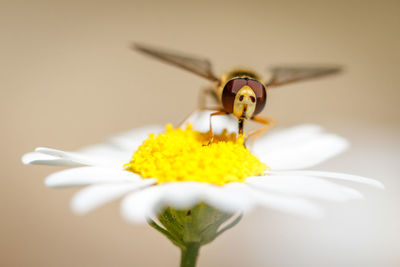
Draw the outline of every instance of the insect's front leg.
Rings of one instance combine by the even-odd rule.
[[[197,112],[207,110],[218,111],[222,110],[218,107],[204,107],[202,108],[197,108],[195,109],[186,116],[178,125],[179,128],[181,128],[193,114]]]
[[[207,144],[211,144],[212,143],[214,139],[214,135],[212,125],[212,117],[218,115],[226,115],[230,113],[226,113],[228,112],[222,110],[221,108],[219,111],[215,112],[210,114],[209,121],[209,128],[210,136],[209,143]]]
[[[207,110],[219,111],[222,109],[219,107],[206,107],[206,96],[208,95],[212,95],[215,100],[219,100],[218,99],[213,88],[209,87],[205,88],[204,87],[200,93],[198,100],[198,107],[188,114],[178,125],[178,127],[182,127],[186,122],[190,116],[197,112]]]
[[[275,121],[273,118],[267,117],[258,116],[256,117],[251,118],[251,120],[261,124],[263,124],[263,126],[261,128],[251,131],[246,138],[245,142],[246,141],[251,137],[254,136],[251,142],[252,145],[258,138],[259,138],[266,133],[269,129],[275,125]]]
[[[208,95],[212,97],[213,100],[217,103],[218,103],[218,99],[215,88],[211,87],[207,87],[202,89],[198,97],[198,108],[205,108],[206,106],[206,98]]]

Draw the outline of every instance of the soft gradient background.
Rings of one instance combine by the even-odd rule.
[[[103,141],[110,135],[149,123],[177,123],[196,106],[198,91],[208,82],[181,70],[161,64],[127,49],[130,41],[139,41],[206,56],[213,60],[218,74],[236,65],[249,66],[265,74],[267,65],[283,63],[341,63],[348,69],[343,75],[289,86],[270,92],[268,106],[263,113],[277,119],[280,126],[312,122],[324,125],[329,130],[345,136],[353,143],[350,151],[314,169],[350,172],[379,179],[387,186],[385,192],[356,185],[366,196],[366,200],[337,205],[326,204],[330,214],[320,222],[260,209],[246,216],[240,224],[201,251],[199,266],[375,266],[400,266],[400,180],[400,139],[400,73],[400,1],[318,1],[202,2],[66,1],[0,1],[0,69],[1,175],[0,266],[177,266],[179,252],[168,240],[146,225],[129,225],[120,218],[117,203],[110,204],[84,217],[75,216],[69,209],[69,200],[75,190],[51,190],[42,185],[44,177],[59,168],[21,165],[20,156],[39,145],[69,150]]]

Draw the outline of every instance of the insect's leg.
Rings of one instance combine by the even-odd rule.
[[[251,142],[252,145],[259,137],[260,137],[267,132],[270,128],[274,126],[275,122],[275,120],[269,117],[264,117],[259,116],[251,118],[251,120],[259,123],[264,125],[261,128],[251,131],[246,138],[246,142],[250,137],[254,136]]]
[[[198,107],[188,114],[178,125],[178,127],[182,127],[182,125],[184,125],[189,117],[195,113],[200,111],[207,110],[213,110],[218,111],[222,109],[219,107],[206,107],[206,97],[208,94],[212,95],[217,101],[217,97],[214,89],[210,87],[206,87],[208,88],[203,88],[201,92],[200,93],[198,100],[199,100]]]
[[[186,122],[190,116],[191,116],[195,113],[201,111],[208,110],[219,111],[222,109],[219,107],[204,107],[202,108],[197,108],[195,109],[186,116],[185,117],[178,125],[178,128],[182,127]]]
[[[219,111],[215,112],[210,114],[209,123],[210,131],[209,129],[210,135],[209,145],[211,142],[212,144],[213,138],[214,140],[214,135],[212,125],[212,117],[218,115],[225,115],[230,114],[220,109]]]
[[[206,87],[208,88],[203,88],[199,95],[198,100],[198,106],[199,108],[203,108],[206,107],[206,99],[207,95],[208,95],[212,96],[215,101],[218,102],[218,98],[215,89],[211,87]]]

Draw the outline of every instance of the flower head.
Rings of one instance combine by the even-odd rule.
[[[138,174],[144,178],[156,178],[158,184],[169,182],[173,182],[194,181],[222,185],[233,182],[244,182],[247,177],[254,176],[259,176],[263,174],[267,166],[259,161],[243,144],[243,138],[236,138],[236,133],[227,134],[226,130],[219,135],[215,135],[213,142],[209,144],[209,134],[193,130],[190,123],[186,129],[173,129],[171,125],[167,125],[165,133],[160,133],[156,138],[153,133],[143,143],[134,154],[130,162],[124,165],[129,170]]]
[[[303,125],[283,130],[276,130],[257,141],[249,151],[243,145],[243,140],[225,131],[215,137],[215,142],[208,145],[208,134],[195,131],[189,126],[186,130],[173,128],[169,125],[165,133],[154,135],[163,131],[161,127],[144,127],[113,138],[106,144],[89,147],[76,152],[67,152],[46,148],[37,148],[35,152],[25,154],[22,161],[26,164],[37,164],[71,166],[76,168],[59,171],[47,177],[45,182],[48,187],[87,186],[73,197],[71,204],[73,211],[83,214],[110,201],[123,197],[121,208],[123,216],[130,221],[145,222],[147,218],[159,214],[167,207],[178,209],[187,209],[199,203],[205,203],[227,214],[246,211],[257,205],[263,206],[286,212],[315,217],[321,216],[323,210],[314,200],[319,199],[339,202],[362,198],[361,193],[349,187],[334,183],[328,180],[345,180],[362,183],[378,187],[384,187],[378,181],[362,177],[347,174],[317,171],[299,170],[317,164],[343,151],[347,146],[347,142],[342,138],[332,134],[325,133],[320,127],[313,125]]]

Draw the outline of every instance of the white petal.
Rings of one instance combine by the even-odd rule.
[[[81,164],[57,157],[44,154],[36,152],[31,152],[23,155],[22,160],[23,164],[41,165],[45,165],[64,166],[81,166]]]
[[[146,139],[147,139],[149,134],[153,133],[156,135],[164,131],[166,127],[159,125],[148,125],[146,126],[140,127],[127,132],[122,133],[113,137],[109,138],[110,143],[118,147],[123,150],[128,151],[131,153],[137,149],[142,143]]]
[[[245,184],[241,183],[230,183],[230,190],[236,192],[237,195],[244,194],[251,198],[257,204],[261,206],[265,206],[270,208],[284,212],[315,218],[320,218],[323,214],[323,210],[317,205],[307,200],[300,198],[286,196],[270,193],[266,193],[255,189]]]
[[[319,126],[311,125],[304,125],[274,132],[267,135],[256,142],[252,148],[252,152],[263,162],[275,170],[279,170],[300,169],[313,166],[322,162],[344,151],[349,145],[347,141],[343,138],[333,134],[323,133]]]
[[[308,176],[321,177],[335,179],[350,181],[364,184],[372,186],[383,189],[384,185],[380,182],[374,179],[364,177],[360,176],[342,173],[334,172],[319,171],[305,170],[294,170],[292,171],[268,171],[265,173],[284,175],[303,175]]]
[[[129,221],[136,222],[146,222],[146,218],[158,213],[165,207],[170,206],[179,209],[186,209],[191,207],[200,202],[205,202],[214,207],[222,211],[230,213],[246,210],[251,204],[247,196],[234,194],[225,188],[204,183],[188,182],[180,182],[178,183],[171,183],[159,185],[137,192],[132,193],[125,198],[122,203],[121,208],[122,215]]]
[[[73,152],[69,152],[48,148],[39,147],[35,149],[36,152],[55,157],[57,157],[65,161],[69,161],[73,163],[84,165],[92,166],[115,167],[122,169],[123,165],[126,162],[121,162],[119,158],[114,158],[110,156],[106,157],[98,156],[90,156],[80,153]]]
[[[131,191],[140,189],[151,185],[157,182],[153,179],[144,179],[142,180],[131,183],[105,184],[93,185],[86,188],[82,190],[75,194],[71,201],[71,207],[73,211],[79,214],[84,214],[106,203],[116,199]]]
[[[219,115],[212,117],[212,122],[213,132],[219,134],[226,128],[229,132],[238,132],[238,126],[237,119],[232,115]],[[204,110],[206,111],[200,111],[193,114],[187,119],[185,124],[189,123],[193,124],[193,129],[202,132],[209,132],[210,114],[216,111]]]
[[[344,201],[354,199],[359,199],[363,197],[362,194],[354,189],[340,185],[335,184],[318,178],[292,175],[269,175],[271,176],[257,177],[251,177],[247,178],[246,183],[258,189],[268,192],[282,193],[290,195],[305,197],[316,198],[333,201]]]
[[[179,209],[186,209],[200,202],[205,202],[214,207],[222,211],[230,213],[234,213],[240,210],[247,209],[250,204],[249,199],[233,193],[226,189],[226,186],[223,187],[205,183],[191,182],[178,182],[176,183],[171,183],[164,185],[164,189],[163,193],[162,202],[169,206]]]
[[[268,134],[264,135],[258,139],[254,144],[258,147],[266,147],[270,150],[279,150],[283,146],[291,146],[300,144],[316,138],[323,132],[323,128],[321,126],[312,124],[304,124],[282,129],[280,128],[272,129]]]
[[[132,193],[127,196],[122,200],[121,207],[121,212],[123,217],[127,220],[132,222],[141,223],[145,223],[148,217],[150,217],[155,213],[160,212],[156,208],[158,202],[161,197],[162,186],[153,186],[137,192]]]
[[[46,186],[51,187],[62,187],[79,186],[97,183],[105,183],[132,182],[141,181],[142,179],[140,176],[131,172],[123,170],[109,168],[95,167],[81,167],[61,171],[54,173],[48,176],[45,181]]]
[[[111,160],[120,164],[129,162],[133,154],[132,151],[126,151],[119,149],[119,147],[109,144],[97,144],[95,145],[87,146],[80,149],[76,151],[73,152],[77,153],[82,154],[88,157],[95,157],[93,158],[99,157]]]

